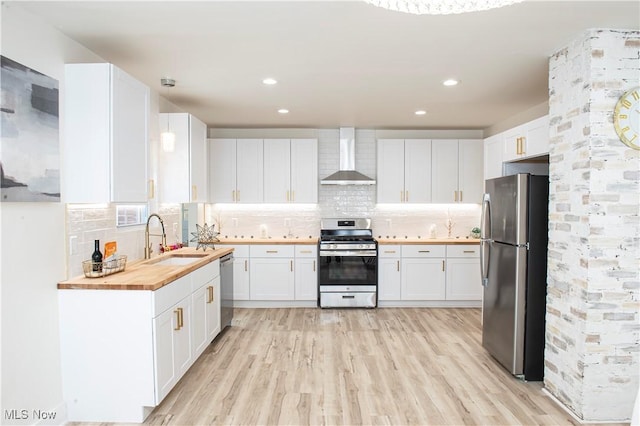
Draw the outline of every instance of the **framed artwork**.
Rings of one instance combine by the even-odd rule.
[[[1,55],[0,81],[1,85],[0,106],[1,121],[0,126],[0,170],[1,174],[0,197],[1,202],[60,202],[60,159],[59,136],[59,94],[58,81]]]

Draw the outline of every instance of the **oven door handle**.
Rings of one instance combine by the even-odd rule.
[[[336,251],[326,250],[322,250],[318,252],[320,257],[334,257],[332,256],[339,257],[377,257],[377,252],[375,251],[341,250]]]

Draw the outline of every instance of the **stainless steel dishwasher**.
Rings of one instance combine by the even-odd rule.
[[[233,264],[234,260],[233,253],[231,253],[220,258],[221,294],[221,329],[231,325],[233,314]]]

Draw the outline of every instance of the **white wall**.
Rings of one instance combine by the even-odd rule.
[[[62,203],[0,203],[1,239],[0,259],[1,291],[1,392],[0,424],[32,424],[40,421],[34,416],[39,410],[56,413],[55,423],[61,423],[65,417],[62,393],[60,367],[57,295],[56,283],[65,278],[65,209]],[[16,7],[2,3],[1,16],[1,54],[58,80],[60,93],[64,92],[64,62],[75,62],[103,61],[85,48]],[[20,420],[10,419],[6,410],[16,410]],[[63,150],[64,130],[60,125],[60,143]],[[64,100],[61,96],[60,112],[63,111]],[[65,170],[61,170],[63,180]]]

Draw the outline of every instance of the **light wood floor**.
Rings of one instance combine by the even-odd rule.
[[[216,424],[235,425],[457,425],[461,424],[502,425],[522,424],[535,425],[576,424],[569,416],[542,392],[540,383],[525,383],[511,377],[481,347],[480,311],[476,309],[405,309],[380,308],[373,310],[268,309],[236,309],[233,326],[217,338],[163,402],[147,420],[147,424],[186,425]]]

